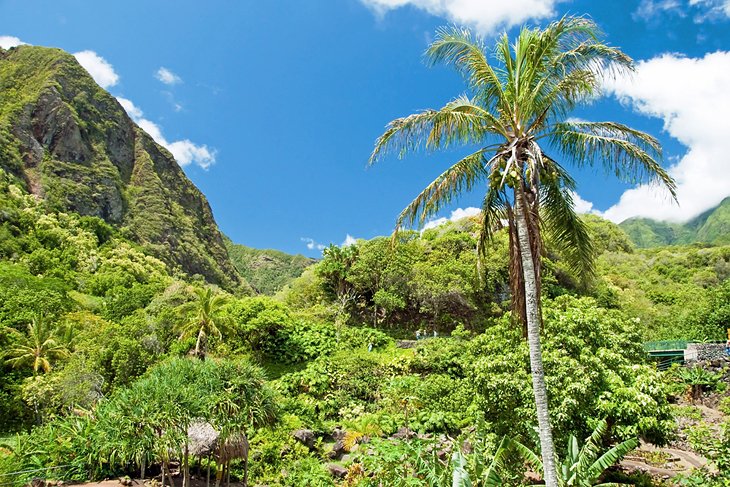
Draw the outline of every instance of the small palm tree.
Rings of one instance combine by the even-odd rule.
[[[193,316],[178,327],[181,340],[193,336],[197,336],[194,355],[201,359],[205,358],[208,336],[214,335],[221,339],[230,326],[230,318],[221,315],[222,308],[229,302],[229,296],[220,293],[216,295],[211,288],[195,289],[197,299],[183,305],[180,309],[186,317]]]
[[[469,460],[460,450],[453,452],[451,460],[453,465],[452,482],[452,487],[471,487],[475,485],[479,485],[485,487],[498,487],[504,485],[504,482],[498,471],[504,468],[503,460],[505,455],[509,450],[510,445],[510,441],[507,437],[503,437],[489,465],[483,464],[484,460],[481,455],[477,454],[475,459],[477,464],[475,469],[478,473],[472,478],[468,472]]]
[[[41,315],[37,315],[27,326],[27,335],[8,327],[10,334],[17,338],[18,343],[6,352],[6,362],[14,367],[32,366],[34,376],[41,372],[51,372],[53,360],[60,359],[68,357],[68,350],[59,342],[52,329]]]
[[[616,483],[597,483],[606,470],[618,462],[627,454],[638,446],[638,440],[634,438],[627,440],[612,447],[600,455],[602,441],[606,434],[608,427],[606,420],[602,420],[581,448],[577,439],[573,434],[568,440],[566,455],[558,469],[558,486],[563,487],[610,487],[624,485]],[[539,455],[538,455],[522,444],[514,440],[510,440],[511,446],[517,450],[528,464],[541,471],[543,465]]]
[[[466,29],[441,29],[426,53],[431,62],[452,64],[464,77],[469,91],[437,110],[430,109],[391,121],[376,143],[370,161],[374,163],[392,150],[402,156],[423,146],[432,151],[458,144],[480,148],[454,164],[427,186],[398,216],[396,227],[423,222],[460,194],[479,187],[484,188],[480,251],[505,220],[509,231],[510,281],[513,315],[522,325],[529,345],[532,380],[547,487],[557,486],[554,450],[540,344],[541,316],[541,260],[544,232],[564,254],[568,265],[585,278],[591,277],[593,251],[587,229],[575,212],[572,195],[576,184],[556,155],[578,166],[600,164],[611,173],[629,181],[645,179],[665,185],[674,197],[676,184],[656,160],[662,155],[657,139],[619,123],[582,121],[569,118],[570,111],[600,94],[601,80],[607,73],[633,70],[633,61],[619,49],[603,44],[598,28],[590,19],[565,17],[542,30],[523,28],[513,44],[505,33],[490,50]]]

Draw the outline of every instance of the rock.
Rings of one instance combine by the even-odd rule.
[[[309,448],[310,450],[314,448],[315,436],[314,432],[311,430],[305,429],[295,430],[292,435],[295,439]]]
[[[333,439],[336,441],[343,440],[346,434],[346,430],[338,426],[333,430],[332,435]]]
[[[410,438],[414,436],[414,434],[412,431],[405,427],[400,427],[397,432],[393,434],[390,438],[395,439],[406,439]]]
[[[346,464],[352,461],[352,456],[348,454],[345,454],[344,456],[343,454],[340,460],[343,464]]]
[[[39,478],[35,478],[31,480],[30,485],[32,487],[46,487],[46,481],[43,479]]]
[[[331,463],[326,466],[328,470],[333,477],[340,479],[344,479],[348,473],[347,469],[340,465],[335,463]]]
[[[344,440],[341,439],[336,441],[332,447],[332,450],[327,453],[328,458],[333,459],[338,459],[345,453],[345,449]]]

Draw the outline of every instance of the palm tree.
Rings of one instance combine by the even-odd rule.
[[[228,296],[223,294],[215,294],[212,288],[195,289],[197,299],[182,306],[181,311],[187,316],[193,316],[178,327],[181,333],[180,339],[186,338],[197,335],[194,355],[201,359],[205,358],[208,336],[214,335],[221,339],[224,331],[227,331],[230,323],[229,317],[221,316],[221,311],[228,302]]]
[[[37,315],[27,326],[27,336],[12,328],[8,328],[9,332],[17,338],[18,343],[6,352],[6,362],[14,367],[32,366],[34,375],[42,371],[46,373],[52,370],[51,360],[66,358],[68,354],[67,348],[58,342],[53,330],[48,325],[41,315]]]
[[[436,150],[457,144],[478,145],[479,149],[455,163],[438,177],[409,204],[398,217],[396,231],[405,224],[422,223],[460,193],[471,190],[484,182],[485,194],[482,206],[482,226],[479,247],[483,254],[487,242],[506,219],[510,244],[510,277],[513,317],[521,323],[529,343],[531,368],[546,483],[550,487],[557,486],[553,444],[540,346],[541,315],[540,302],[541,254],[543,250],[543,232],[558,246],[570,266],[583,278],[591,277],[593,252],[588,232],[574,210],[572,195],[576,183],[552,154],[558,154],[578,166],[602,164],[606,170],[627,181],[648,180],[661,183],[675,196],[675,183],[657,161],[662,155],[657,139],[616,122],[591,122],[567,118],[573,108],[599,94],[603,75],[633,70],[633,60],[618,49],[604,44],[597,26],[589,19],[565,17],[542,30],[523,28],[512,46],[504,33],[492,51],[495,63],[490,63],[484,44],[467,30],[454,27],[440,30],[426,53],[430,62],[452,64],[464,77],[469,91],[437,110],[426,110],[391,122],[377,141],[370,160],[371,165],[392,150],[402,156],[423,146],[428,150]]]

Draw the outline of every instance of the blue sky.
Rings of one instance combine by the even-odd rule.
[[[616,221],[636,215],[683,221],[714,205],[730,192],[730,39],[730,0],[655,0],[600,2],[576,0],[398,0],[134,1],[117,2],[0,0],[0,47],[24,43],[59,47],[75,54],[101,85],[117,96],[134,119],[174,153],[189,176],[208,198],[221,229],[237,243],[316,256],[320,245],[390,233],[399,210],[464,151],[412,155],[402,160],[391,158],[369,169],[365,166],[375,139],[390,120],[424,108],[439,107],[465,89],[459,76],[447,67],[426,68],[422,55],[437,28],[452,23],[467,25],[484,35],[488,42],[505,29],[513,36],[521,24],[542,25],[564,14],[590,15],[603,28],[610,43],[619,46],[639,62],[636,77],[609,82],[606,96],[574,114],[581,119],[620,121],[657,135],[665,146],[665,163],[679,183],[680,206],[672,205],[659,190],[619,183],[599,170],[578,170],[578,210],[601,212]],[[477,193],[464,196],[442,215],[446,218],[467,214],[481,201]]]

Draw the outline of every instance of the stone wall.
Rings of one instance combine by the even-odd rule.
[[[685,362],[716,360],[721,360],[727,357],[724,343],[689,343],[684,352],[684,356]]]

